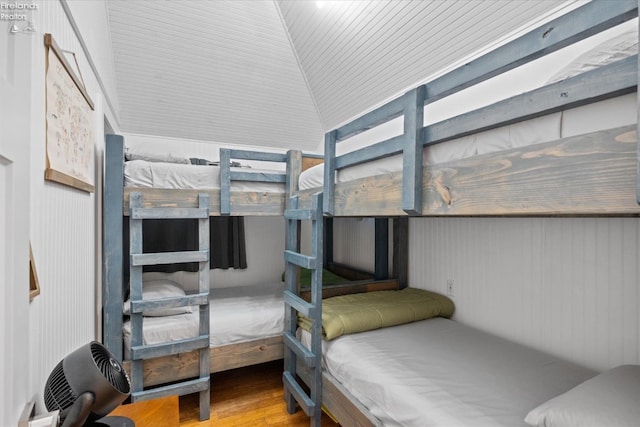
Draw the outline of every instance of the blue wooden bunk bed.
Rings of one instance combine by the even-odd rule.
[[[322,369],[322,300],[319,285],[322,279],[322,217],[380,217],[405,219],[414,216],[640,216],[636,98],[638,79],[637,51],[630,56],[572,75],[565,75],[536,89],[515,95],[479,109],[425,125],[425,109],[438,101],[637,17],[639,4],[634,0],[616,2],[595,0],[580,7],[408,92],[401,96],[326,134],[322,186],[302,189],[296,193],[287,212],[287,268],[293,276],[296,266],[314,269],[313,302],[308,306],[296,296],[295,280],[288,281],[287,318],[284,383],[288,411],[293,413],[299,405],[311,418],[310,425],[319,425],[322,405],[343,425],[375,426],[384,424],[380,417],[372,413],[369,400],[364,403],[331,374]],[[424,162],[435,147],[461,143],[464,138],[537,120],[544,120],[560,113],[558,135],[530,145],[515,145],[495,151],[439,163]],[[631,104],[633,121],[563,136],[563,115],[581,108],[619,99]],[[336,155],[338,143],[399,118],[403,119],[400,134],[341,155]],[[401,165],[391,172],[346,178],[349,170],[397,156]],[[314,253],[305,257],[297,251],[297,222],[309,219],[313,224]],[[561,365],[556,374],[571,370],[573,376],[565,384],[565,391],[592,375],[587,370]],[[308,339],[304,344],[296,337],[298,314],[310,319]],[[406,225],[398,229],[405,240],[407,235]],[[558,391],[546,390],[549,398]]]
[[[303,161],[299,150],[283,154],[224,149],[220,151],[219,183],[205,188],[155,188],[151,186],[125,186],[125,153],[123,136],[109,135],[106,142],[103,222],[104,230],[103,253],[103,338],[106,346],[121,360],[128,355],[125,365],[132,375],[132,400],[143,400],[173,394],[200,393],[200,419],[209,419],[210,395],[209,377],[211,373],[283,358],[282,336],[270,336],[249,341],[210,348],[209,313],[209,252],[216,249],[209,247],[209,216],[231,215],[238,216],[282,216],[289,196],[297,182],[288,180],[299,174]],[[142,253],[142,222],[147,219],[190,219],[198,220],[199,245],[195,251],[177,252]],[[182,262],[199,262],[198,291],[192,294],[183,294],[151,299],[143,298],[142,266]],[[147,345],[143,343],[143,322],[150,321],[143,313],[161,310],[179,310],[186,307],[196,307],[199,326],[194,337]],[[232,168],[232,161],[274,162],[287,165],[280,170],[255,172]],[[123,306],[127,293],[131,293],[126,314],[130,316],[130,347],[124,348],[123,329],[124,321]],[[130,225],[130,242],[123,241],[123,224],[126,220]],[[267,189],[250,190],[254,182],[269,184]],[[124,256],[129,258],[130,271],[124,271]],[[233,185],[238,182],[247,184],[239,189]],[[218,180],[218,170],[212,168],[206,172],[214,171]]]

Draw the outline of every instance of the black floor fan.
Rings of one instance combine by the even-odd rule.
[[[44,393],[45,407],[50,411],[59,410],[61,427],[96,426],[131,427],[135,424],[128,418],[116,416],[106,417],[109,413],[124,401],[130,394],[131,388],[129,379],[124,369],[117,359],[99,342],[93,341],[79,348],[60,361],[51,373],[46,383]]]

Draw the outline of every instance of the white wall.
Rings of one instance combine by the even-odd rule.
[[[447,294],[447,280],[452,280],[454,285],[455,320],[598,370],[602,370],[625,363],[640,363],[640,243],[640,218],[425,218],[409,219],[409,286]],[[373,270],[373,221],[337,218],[334,225],[338,238],[334,246],[335,260],[369,270]]]
[[[78,347],[96,338],[96,298],[98,294],[96,238],[100,224],[96,212],[97,201],[102,197],[100,182],[96,180],[96,193],[90,193],[44,180],[46,140],[45,127],[45,50],[43,39],[45,33],[51,33],[61,49],[74,52],[88,93],[96,105],[95,114],[95,174],[98,178],[102,172],[103,132],[104,116],[117,128],[117,114],[108,103],[112,94],[104,93],[104,82],[115,81],[111,62],[104,54],[112,49],[107,39],[98,36],[106,27],[105,1],[86,2],[79,8],[75,1],[38,1],[38,8],[33,14],[38,33],[30,35],[23,34],[19,37],[31,37],[32,49],[30,131],[31,135],[30,193],[22,195],[30,199],[31,208],[28,216],[31,230],[30,237],[40,281],[41,293],[28,307],[28,328],[14,325],[25,341],[21,353],[29,365],[28,372],[21,373],[20,381],[28,384],[29,398],[36,401],[38,412],[44,411],[42,398],[45,382],[53,367],[64,357]],[[97,63],[100,67],[96,76],[93,69]],[[89,50],[90,56],[85,55],[85,48]]]

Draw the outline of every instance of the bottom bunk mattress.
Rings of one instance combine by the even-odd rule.
[[[257,339],[281,335],[284,327],[284,307],[283,294],[286,285],[282,282],[265,284],[211,289],[210,294],[210,346],[215,347],[251,341]],[[199,314],[196,307],[191,312],[165,316],[143,317],[143,344],[149,345],[195,337],[198,333],[199,323]],[[131,323],[127,320],[123,327],[123,333],[125,344],[125,358],[130,359],[129,350],[131,343]]]
[[[342,336],[330,341],[323,341],[323,366],[355,398],[386,426],[431,426],[462,427],[475,426],[498,427],[526,426],[524,419],[529,411],[551,398],[566,391],[596,374],[591,370],[444,318],[439,317],[401,325]],[[309,345],[310,334],[303,330],[303,340]]]

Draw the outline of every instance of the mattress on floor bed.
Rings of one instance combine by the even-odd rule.
[[[284,310],[283,293],[286,286],[283,282],[269,284],[212,289],[210,295],[210,344],[212,348],[229,344],[246,342],[261,338],[273,337],[282,334],[284,326]],[[199,314],[196,307],[193,312],[168,316],[143,318],[143,344],[155,344],[175,340],[191,338],[197,336],[199,325]],[[128,320],[124,323],[123,330],[125,345],[125,358],[129,359],[129,351],[131,340],[131,324]]]
[[[435,318],[398,326],[343,336],[331,341],[323,341],[323,365],[340,383],[386,426],[507,427],[526,426],[524,419],[528,412],[542,403],[572,388],[596,374],[590,370],[444,318]],[[303,337],[308,342],[309,336],[305,331]]]

